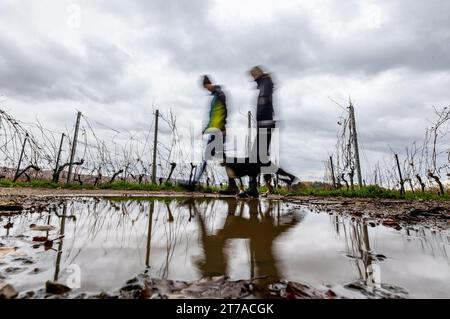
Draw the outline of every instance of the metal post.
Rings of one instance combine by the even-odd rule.
[[[336,181],[334,169],[333,157],[331,156],[330,155],[330,161],[331,171],[332,177],[333,187],[335,190],[337,183],[336,185]]]
[[[154,140],[153,155],[152,174],[152,184],[156,184],[157,165],[156,162],[157,152],[158,132],[159,111],[160,110],[156,110],[155,115],[155,125]]]
[[[55,170],[54,169],[54,174],[57,174],[58,172],[60,160],[61,155],[62,151],[62,148],[64,140],[65,135],[66,134],[62,133],[60,144],[57,156]]]
[[[403,195],[405,194],[404,183],[400,166],[399,159],[397,154],[395,154],[395,157],[399,174],[400,182],[400,191],[401,195]]]
[[[250,110],[248,113],[248,138],[247,153],[250,158],[251,147],[252,139],[251,135],[252,124],[251,122],[252,114]]]
[[[71,154],[69,166],[69,170],[67,178],[67,183],[69,184],[71,181],[72,174],[73,164],[75,158],[77,143],[78,134],[79,130],[80,122],[82,113],[78,111],[77,116],[77,117],[75,129],[72,146],[71,150]]]
[[[350,117],[353,134],[353,140],[355,155],[355,162],[357,171],[359,187],[361,188],[363,184],[361,170],[360,161],[359,150],[357,133],[355,116],[354,107],[350,99],[350,104],[349,108],[350,112]]]
[[[14,178],[14,182],[16,180],[18,176],[20,171],[20,167],[23,159],[26,143],[29,137],[28,133],[27,132],[23,143],[21,152],[17,168]]]

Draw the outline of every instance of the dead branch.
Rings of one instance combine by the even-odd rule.
[[[441,195],[441,196],[445,194],[444,188],[442,182],[441,182],[439,177],[433,174],[434,173],[430,170],[428,173],[428,176],[433,179],[438,184],[439,188],[439,195]]]
[[[109,182],[109,184],[112,184],[115,180],[117,177],[118,176],[124,172],[124,170],[122,169],[114,173]]]
[[[28,174],[26,174],[27,172],[28,171],[32,169],[36,171],[40,171],[41,169],[38,167],[34,165],[30,165],[24,169],[17,174],[14,179],[13,182],[16,182],[21,176],[25,174],[25,175],[29,177],[26,179],[30,179]]]
[[[55,171],[54,170],[53,178],[53,182],[55,183],[59,183],[60,174],[65,168],[70,166],[70,163],[66,163],[62,165]],[[84,164],[84,159],[83,159],[78,162],[74,162],[73,165],[76,166],[80,166]]]

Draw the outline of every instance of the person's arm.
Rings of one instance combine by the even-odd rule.
[[[203,128],[202,134],[205,134],[207,130],[211,127],[214,114],[213,115],[214,109],[214,107],[216,98],[215,96],[211,102],[209,112],[209,118],[207,124],[204,129]]]

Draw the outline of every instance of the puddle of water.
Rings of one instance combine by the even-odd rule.
[[[158,278],[191,281],[210,276],[228,275],[232,280],[259,278],[265,284],[286,280],[305,283],[320,288],[330,287],[340,295],[347,297],[373,297],[450,298],[450,241],[448,233],[431,231],[426,229],[397,231],[381,226],[371,227],[362,222],[327,213],[315,213],[305,207],[276,201],[247,201],[204,199],[205,200],[157,198],[150,200],[75,199],[66,201],[57,211],[25,214],[2,218],[0,224],[13,226],[0,229],[0,241],[5,247],[16,246],[18,250],[0,258],[0,275],[20,291],[42,288],[47,279],[80,287],[80,291],[94,293],[118,289],[129,279],[147,269],[151,275]],[[63,234],[64,238],[45,245],[33,241],[33,237],[59,238]],[[30,230],[31,224],[56,226],[53,230],[42,231]]]

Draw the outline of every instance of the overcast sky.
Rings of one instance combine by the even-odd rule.
[[[429,119],[433,117],[433,106],[450,106],[450,0],[319,1],[224,0],[220,1],[114,0],[75,1],[53,0],[1,0],[0,5],[0,81],[1,107],[23,121],[33,121],[36,117],[48,127],[56,130],[73,125],[76,109],[83,111],[86,115],[120,130],[148,130],[153,106],[163,111],[171,108],[177,116],[179,127],[199,126],[208,105],[208,95],[199,87],[199,77],[207,72],[224,87],[229,99],[230,116],[229,125],[233,127],[245,127],[247,110],[255,111],[255,85],[246,73],[253,65],[263,65],[273,74],[276,87],[276,115],[283,123],[281,135],[282,164],[304,179],[319,179],[323,178],[324,162],[334,149],[338,128],[337,121],[343,111],[329,99],[345,104],[350,94],[355,104],[362,149],[363,171],[367,172],[379,160],[390,157],[390,148],[401,153],[407,145],[422,138]]]

